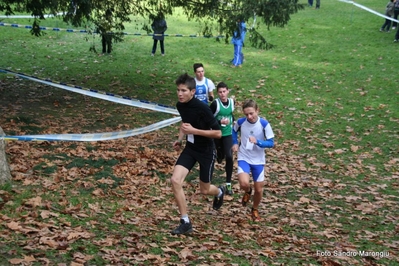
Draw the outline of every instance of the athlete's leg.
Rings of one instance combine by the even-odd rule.
[[[205,183],[201,181],[200,182],[200,190],[201,194],[207,195],[211,195],[216,196],[219,194],[219,188],[214,185],[213,185],[209,183]]]
[[[216,150],[217,162],[220,163],[221,163],[224,158],[223,145],[222,140],[223,138],[222,136],[222,139],[214,139],[215,146]]]
[[[213,205],[213,209],[217,210],[220,209],[223,204],[223,201],[225,190],[224,186],[219,186],[219,188],[211,184],[211,181],[213,173],[215,160],[216,158],[215,149],[212,145],[206,152],[196,154],[196,158],[200,166],[200,192],[205,195],[213,195],[214,197]]]
[[[226,161],[225,167],[226,175],[226,183],[231,183],[232,178],[233,166],[233,158],[232,149],[231,151],[233,144],[232,137],[231,135],[229,136],[222,137],[223,145],[223,149]]]
[[[175,166],[171,179],[172,189],[179,211],[181,215],[186,215],[187,213],[187,206],[186,201],[185,194],[183,190],[183,183],[189,171],[188,169],[181,165],[175,165]]]
[[[248,163],[244,161],[240,160],[239,162],[238,160],[238,180],[240,185],[240,189],[247,193],[249,193],[251,188],[250,185],[250,174],[249,176],[250,171],[250,167]]]
[[[196,162],[195,156],[193,156],[193,152],[189,149],[185,148],[180,155],[175,165],[171,179],[172,188],[179,211],[181,215],[187,215],[187,207],[186,200],[183,188],[183,183],[190,170],[192,169]]]
[[[212,177],[214,169],[215,157],[216,157],[215,152],[212,148],[207,154],[198,154],[198,155],[197,159],[200,167],[200,190],[201,194],[207,195],[211,195],[215,196],[219,195],[219,188],[214,185],[211,184]]]
[[[255,190],[253,200],[253,208],[256,209],[257,209],[262,199],[263,195],[264,180],[260,182],[254,182],[254,186]]]
[[[253,178],[254,182],[254,186],[255,190],[253,200],[253,208],[256,210],[261,202],[263,196],[264,178],[264,165],[252,165],[251,168]]]

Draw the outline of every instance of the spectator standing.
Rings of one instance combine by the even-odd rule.
[[[165,55],[164,44],[164,34],[167,29],[167,24],[163,13],[159,12],[157,16],[154,19],[152,25],[151,23],[151,27],[154,33],[153,36],[153,41],[152,54],[150,55],[154,56],[157,48],[157,46],[158,40],[160,44],[161,54],[163,56]]]
[[[244,44],[246,33],[246,26],[245,22],[238,18],[237,23],[237,28],[235,32],[234,30],[233,37],[231,41],[231,42],[234,46],[234,57],[232,61],[233,67],[241,66],[242,65],[244,60],[244,56],[242,50]]]
[[[234,107],[234,100],[228,97],[229,93],[229,88],[224,82],[220,82],[217,86],[217,92],[219,97],[211,103],[210,107],[214,115],[221,126],[222,134],[222,139],[214,139],[215,145],[216,146],[217,162],[220,164],[225,157],[226,162],[225,164],[226,180],[226,194],[231,195],[233,194],[231,181],[232,182],[233,163],[232,148],[233,144],[232,139],[232,127],[234,119],[233,115]]]
[[[394,2],[394,11],[393,18],[396,20],[398,20],[399,12],[399,1],[397,0],[395,1]],[[397,26],[397,22],[395,21],[393,21],[392,29],[394,29],[392,30],[396,29]]]
[[[396,31],[394,42],[396,42],[394,43],[399,42],[399,28],[398,26],[397,33]]]
[[[214,95],[213,91],[215,87],[214,83],[209,79],[205,77],[205,72],[204,67],[202,63],[195,63],[193,66],[194,71],[195,75],[196,88],[195,97],[196,98],[203,102],[207,104],[213,101],[214,99]]]
[[[113,24],[112,17],[112,11],[111,9],[107,9],[102,20],[99,23],[98,27],[98,31],[101,36],[102,48],[102,52],[103,54],[107,53],[111,53],[112,49],[112,45],[113,33],[111,32],[112,28],[112,22]]]
[[[391,24],[391,21],[392,20],[388,19],[392,17],[394,10],[394,0],[390,0],[387,4],[386,6],[386,10],[384,15],[389,18],[386,18],[385,17],[385,22],[380,29],[380,32],[386,31],[384,32],[389,32]]]
[[[316,7],[314,8],[319,9],[320,9],[320,0],[316,0]]]

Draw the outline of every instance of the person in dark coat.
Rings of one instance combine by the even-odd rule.
[[[316,9],[320,9],[320,0],[316,0]]]
[[[156,51],[157,47],[158,40],[160,42],[160,46],[162,57],[165,53],[164,48],[164,33],[167,29],[167,24],[165,20],[164,16],[162,12],[160,12],[155,18],[152,24],[151,23],[151,27],[154,33],[153,36],[153,41],[152,54],[151,54],[153,57]]]
[[[103,19],[98,26],[98,30],[101,36],[102,48],[102,53],[111,53],[112,49],[112,43],[113,35],[111,31],[112,29],[112,11],[111,9],[107,9],[107,11],[106,11]]]
[[[391,19],[390,19],[393,15],[394,14],[394,10],[395,0],[391,0],[387,3],[386,8],[386,10],[384,15],[386,16],[384,24],[381,26],[380,31],[381,32],[389,32],[391,24]]]

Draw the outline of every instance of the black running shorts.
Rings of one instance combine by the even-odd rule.
[[[186,145],[184,149],[177,160],[176,165],[180,165],[191,171],[197,161],[200,167],[200,180],[205,183],[210,183],[211,181],[214,168],[215,158],[216,157],[214,147],[209,147],[206,151],[202,150],[203,151],[198,151]]]

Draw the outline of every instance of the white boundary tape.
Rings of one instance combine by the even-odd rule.
[[[161,121],[145,127],[126,131],[102,133],[76,134],[61,134],[39,135],[11,136],[1,136],[0,139],[3,140],[35,141],[100,141],[111,140],[129,137],[157,130],[181,121],[181,117],[180,116]],[[148,109],[172,114],[179,115],[178,111],[170,107],[166,107],[155,104],[145,103],[137,100],[125,99],[115,96],[78,88],[74,88],[69,86],[48,81],[18,73],[6,70],[0,68],[0,72],[12,74],[22,78],[34,81],[55,87],[97,98],[136,107]]]
[[[31,141],[85,141],[89,142],[94,141],[102,141],[111,140],[129,137],[157,130],[166,127],[178,122],[182,119],[179,117],[175,117],[155,123],[151,125],[136,129],[124,131],[116,132],[99,133],[79,134],[65,134],[35,135],[13,136],[2,136],[1,139],[8,140]]]
[[[390,21],[398,22],[399,24],[399,20],[394,19],[391,17],[386,16],[369,8],[362,5],[355,3],[357,2],[344,0],[340,0],[338,1],[342,2],[355,5],[356,6],[369,12],[384,18],[387,19],[392,20]]]
[[[85,95],[113,102],[146,109],[167,113],[175,115],[179,115],[177,109],[171,107],[159,105],[158,104],[145,102],[129,98],[124,98],[120,96],[117,96],[87,89],[79,88],[74,88],[70,86],[46,80],[44,80],[34,77],[19,73],[14,72],[0,68],[0,72],[10,74],[26,79],[41,83],[66,90]]]

